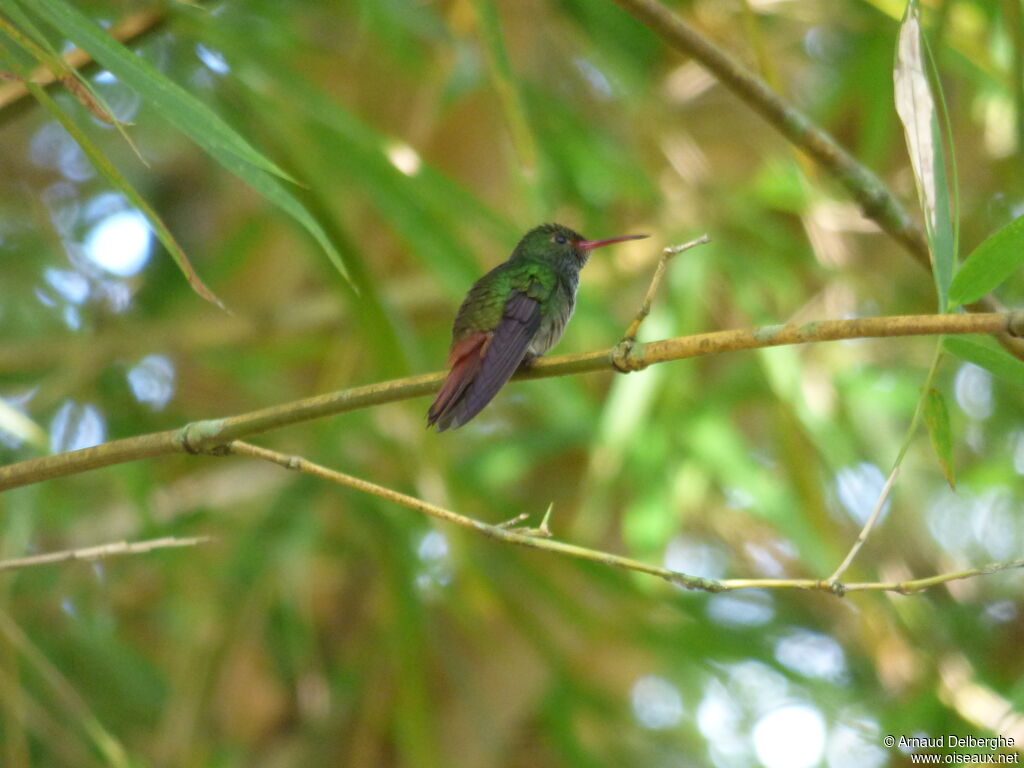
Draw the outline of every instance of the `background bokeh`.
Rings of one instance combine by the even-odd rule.
[[[104,26],[146,10],[157,22],[129,44],[143,59],[201,99],[303,185],[290,188],[346,262],[350,285],[304,228],[210,158],[120,80],[96,68],[88,73],[144,157],[64,91],[51,95],[160,215],[232,314],[197,297],[134,207],[102,177],[54,118],[27,98],[0,106],[0,398],[41,428],[0,430],[0,464],[442,367],[455,308],[471,282],[505,257],[526,228],[554,219],[594,238],[649,231],[653,238],[597,252],[584,272],[577,313],[556,352],[584,352],[615,344],[638,307],[662,247],[708,233],[713,242],[675,260],[641,335],[648,339],[783,321],[935,311],[934,282],[828,178],[707,73],[606,0],[297,1],[138,4],[127,1],[77,3]],[[216,537],[203,547],[0,574],[0,766],[43,766],[739,766],[851,768],[906,764],[908,756],[882,745],[885,734],[1024,735],[1024,575],[1014,570],[913,595],[746,591],[716,595],[685,592],[651,578],[501,545],[374,498],[243,458],[173,457],[128,464],[6,492],[0,498],[0,554],[5,557],[169,535]],[[935,339],[911,338],[786,347],[664,364],[624,377],[603,373],[512,384],[468,427],[441,435],[424,431],[425,397],[269,433],[255,440],[494,523],[553,505],[556,536],[707,577],[827,577],[854,541],[900,448],[935,350]],[[1024,400],[1021,389],[948,356],[935,381],[950,405],[959,488],[948,489],[924,430],[914,438],[886,513],[847,576],[853,580],[900,580],[1019,557],[1024,547]],[[916,214],[916,193],[893,100],[892,64],[902,3],[895,0],[697,0],[675,4],[679,13],[762,75],[883,178]],[[941,0],[923,8],[952,120],[964,253],[1024,209],[1020,9],[1015,0]],[[1024,294],[1019,274],[998,291],[1013,306]]]

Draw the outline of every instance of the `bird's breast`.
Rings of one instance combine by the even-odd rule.
[[[543,355],[557,343],[562,336],[574,310],[577,281],[565,281],[559,279],[553,296],[549,299],[547,312],[543,315],[540,326],[529,347],[529,353],[535,356]]]

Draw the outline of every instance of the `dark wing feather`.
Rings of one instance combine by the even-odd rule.
[[[480,412],[492,399],[513,374],[522,361],[531,341],[540,327],[541,315],[539,302],[523,293],[514,292],[505,305],[502,319],[494,330],[477,372],[452,405],[437,420],[438,431],[458,427],[467,422]]]
[[[491,338],[491,334],[480,332],[471,335],[453,344],[449,358],[450,371],[438,394],[428,411],[427,420],[430,427],[441,420],[443,431],[446,417],[458,403],[466,389],[478,373]]]

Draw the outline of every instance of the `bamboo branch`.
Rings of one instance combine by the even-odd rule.
[[[924,234],[880,178],[854,158],[826,132],[817,126],[802,112],[783,99],[762,79],[667,7],[656,0],[613,0],[623,9],[651,29],[673,47],[696,60],[792,143],[802,150],[833,175],[860,205],[865,215],[906,248],[919,263],[930,269],[929,249]]]
[[[213,540],[210,536],[188,538],[167,537],[130,543],[124,541],[83,548],[48,553],[0,561],[0,571],[7,571],[71,561],[93,562],[111,557],[147,553],[159,549],[191,547],[207,543]]]
[[[434,393],[446,375],[442,371],[333,392],[233,416],[189,423],[182,428],[116,440],[85,449],[36,458],[0,467],[0,491],[121,463],[177,453],[209,453],[234,440],[310,420]],[[1024,311],[1005,313],[895,316],[818,321],[714,332],[673,338],[636,345],[624,356],[617,347],[586,353],[538,359],[529,369],[516,374],[515,379],[536,379],[598,371],[636,371],[658,363],[726,352],[776,346],[859,338],[876,338],[923,335],[994,334],[1006,331],[1014,335],[1024,334]]]
[[[552,539],[548,524],[550,506],[539,528],[520,528],[510,527],[526,518],[525,513],[506,523],[492,525],[354,476],[331,469],[295,455],[287,455],[242,441],[235,440],[224,446],[219,455],[241,455],[270,462],[290,470],[306,474],[360,491],[504,542],[615,568],[648,574],[687,589],[714,593],[742,589],[802,589],[828,592],[841,596],[853,591],[891,591],[909,594],[947,582],[1024,566],[1024,559],[902,582],[868,582],[843,584],[834,580],[786,579],[738,579],[716,580],[691,575],[602,551],[574,545]]]
[[[780,96],[761,78],[658,0],[614,0],[614,2],[680,52],[693,58],[752,109],[759,114],[796,147],[804,152],[837,179],[861,208],[862,212],[908,251],[921,266],[931,271],[931,260],[926,237],[896,197],[876,174],[858,161],[831,136],[803,113]],[[999,332],[998,340],[1009,352],[1024,360],[1024,340]],[[990,295],[968,307],[972,312],[1004,312],[1003,304]]]

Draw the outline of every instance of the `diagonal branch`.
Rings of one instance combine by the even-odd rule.
[[[613,0],[616,4],[657,34],[671,46],[694,59],[791,142],[834,176],[860,206],[864,214],[904,247],[919,264],[930,271],[932,267],[927,241],[924,234],[885,183],[873,172],[857,160],[828,133],[815,124],[808,116],[781,97],[761,78],[658,0]],[[1024,340],[1000,332],[997,340],[1012,354],[1024,360]],[[984,312],[1003,311],[1004,306],[990,294],[968,307],[971,311]]]
[[[438,388],[445,374],[437,372],[338,391],[234,416],[190,423],[182,428],[116,440],[92,447],[0,466],[0,491],[121,463],[177,453],[208,453],[234,440],[310,420],[430,394]],[[600,371],[636,371],[658,363],[732,351],[847,339],[931,335],[1024,333],[1024,311],[1006,313],[891,316],[818,321],[722,331],[660,340],[634,346],[627,355],[617,354],[618,348],[540,359],[528,370],[518,373],[515,379],[533,379]]]
[[[834,176],[860,205],[865,215],[906,248],[919,263],[930,269],[930,259],[926,238],[898,200],[879,177],[858,161],[806,115],[781,97],[761,78],[667,7],[656,0],[614,0],[620,7],[651,29],[673,47],[696,60],[792,143],[805,152]]]

